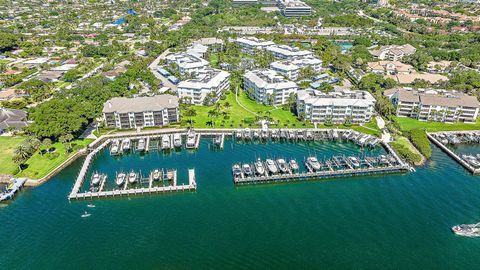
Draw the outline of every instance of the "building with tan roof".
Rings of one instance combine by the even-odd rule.
[[[409,64],[405,64],[401,62],[397,61],[379,61],[375,62],[369,62],[368,65],[368,70],[376,74],[385,75],[406,74],[410,74],[415,72],[415,68]]]
[[[392,78],[400,84],[410,84],[414,83],[415,80],[424,80],[430,83],[431,84],[438,84],[443,81],[449,81],[448,77],[439,74],[421,73],[413,72],[415,73],[405,74],[387,75],[384,77],[388,78]]]
[[[475,123],[479,112],[479,103],[476,97],[455,91],[445,90],[416,90],[408,88],[398,88],[383,92],[390,100],[396,109],[396,115],[402,117],[411,117],[423,121],[435,121],[449,123],[460,122],[471,123]]]
[[[416,48],[409,44],[406,44],[402,45],[394,45],[382,46],[378,49],[374,49],[369,51],[373,56],[377,57],[381,60],[386,60],[397,61],[402,59],[403,57],[411,55],[415,53],[416,52]]]

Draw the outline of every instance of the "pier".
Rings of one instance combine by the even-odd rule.
[[[326,171],[312,172],[305,172],[259,176],[249,177],[240,177],[234,178],[234,184],[247,184],[270,183],[280,182],[301,181],[344,177],[363,176],[367,175],[384,174],[401,173],[409,171],[408,167],[397,165],[395,166],[391,166],[371,168],[357,169],[346,169],[334,171],[330,170]]]
[[[466,169],[470,172],[475,175],[480,175],[480,168],[476,168],[474,167],[462,158],[459,156],[436,138],[433,135],[436,133],[427,133],[427,137],[436,145],[443,151],[452,158],[459,163]],[[465,132],[454,132],[457,133],[461,133],[465,134],[469,132],[463,131]],[[441,133],[447,133],[445,132],[438,132]]]
[[[133,188],[128,188],[128,181],[125,181],[124,189],[118,189],[109,191],[105,191],[91,192],[93,191],[80,192],[73,190],[68,197],[69,200],[87,199],[104,198],[122,196],[131,196],[138,195],[157,194],[178,192],[191,191],[195,191],[197,187],[196,181],[195,170],[190,168],[188,171],[188,184],[177,185],[177,173],[175,169],[174,176],[172,180],[173,185],[165,186],[161,186],[153,187],[149,182],[149,187]],[[82,179],[78,179],[74,187],[82,185],[79,181],[83,181]]]

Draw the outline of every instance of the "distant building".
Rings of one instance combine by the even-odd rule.
[[[207,68],[197,73],[195,78],[193,79],[183,81],[178,84],[178,90],[177,88],[179,98],[189,98],[192,104],[198,105],[202,105],[207,97],[210,93],[214,93],[214,99],[211,101],[215,102],[219,99],[221,95],[229,86],[229,82],[230,74],[225,71]]]
[[[179,116],[178,99],[176,96],[168,95],[159,95],[151,97],[139,97],[135,98],[117,97],[109,100],[104,104],[103,113],[106,128],[117,128],[121,129],[138,128],[157,126],[161,126],[176,122],[179,122],[180,117]]]
[[[240,37],[235,40],[235,41],[241,48],[245,53],[253,54],[258,50],[263,50],[270,46],[275,45],[276,44],[271,41],[267,41],[262,39],[260,39],[253,37]]]
[[[314,54],[310,51],[306,50],[301,50],[297,47],[294,47],[286,45],[278,45],[274,44],[276,45],[269,46],[265,49],[270,52],[271,52],[274,57],[278,59],[288,59],[296,57],[304,57],[309,56]]]
[[[374,111],[375,99],[368,91],[354,91],[346,90],[327,93],[311,89],[298,91],[297,100],[297,111],[299,116],[303,116],[306,120],[316,123],[324,123],[328,122],[338,124],[345,123],[362,124],[370,121]]]
[[[244,80],[243,84],[244,88],[256,101],[258,103],[275,105],[276,106],[286,104],[290,95],[297,93],[297,84],[294,82],[286,79],[273,70],[256,70],[247,72],[244,76]]]
[[[27,118],[27,114],[25,111],[12,109],[0,108],[0,134],[1,134],[7,131],[12,128],[13,130],[18,131],[22,130],[24,127],[28,126]]]
[[[445,73],[450,71],[451,69],[451,61],[447,61],[443,60],[445,61],[437,61],[439,62],[433,61],[428,63],[427,68],[427,72],[434,74],[439,73]]]
[[[277,3],[282,15],[286,17],[291,17],[310,16],[312,13],[312,8],[303,2],[298,0],[278,0]]]
[[[416,48],[409,44],[406,44],[402,45],[393,45],[383,46],[378,49],[370,50],[370,53],[374,56],[378,57],[381,60],[385,60],[398,61],[402,59],[403,57],[411,55],[415,53],[416,52]]]
[[[323,64],[322,60],[316,57],[312,56],[306,57],[301,57],[290,60],[278,61],[272,62],[270,65],[271,69],[275,70],[275,71],[291,80],[297,80],[299,75],[300,70],[303,68],[312,68],[315,73],[318,73],[322,71],[322,64]]]
[[[471,123],[475,123],[478,116],[479,108],[479,103],[476,97],[467,95],[459,92],[448,90],[417,90],[402,88],[397,88],[383,92],[390,100],[396,109],[396,115],[400,117],[410,117],[415,118],[421,121],[435,121],[449,123],[460,122]]]
[[[373,73],[378,74],[385,75],[390,74],[388,75],[403,74],[410,74],[416,72],[415,68],[409,64],[405,64],[401,62],[397,61],[378,61],[376,62],[369,62],[368,65],[368,70]]]
[[[209,62],[195,55],[186,53],[178,53],[174,54],[170,54],[166,56],[167,63],[169,64],[173,64],[177,66],[179,71],[181,74],[190,73],[194,73],[199,71],[203,69],[210,64],[209,63]]]
[[[259,1],[257,0],[232,0],[232,4],[235,5],[254,5],[258,4]]]

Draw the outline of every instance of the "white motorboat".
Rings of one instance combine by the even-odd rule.
[[[236,164],[234,165],[233,165],[232,169],[232,173],[234,177],[240,177],[241,175],[241,171],[242,173],[240,166],[241,165]]]
[[[137,146],[137,150],[139,151],[143,151],[145,150],[145,146],[146,144],[145,139],[141,138],[142,139],[139,139]]]
[[[242,167],[242,169],[245,175],[248,176],[252,175],[253,173],[253,172],[249,164],[243,164]]]
[[[91,184],[94,186],[98,186],[100,184],[102,177],[102,175],[98,173],[94,173],[91,179]]]
[[[276,161],[278,168],[279,169],[281,173],[288,173],[288,166],[285,160],[283,159],[277,159]]]
[[[293,159],[289,161],[289,165],[290,167],[293,171],[297,171],[299,168],[299,166],[296,160]]]
[[[133,183],[137,182],[138,174],[133,171],[131,171],[128,176],[128,182],[132,184]]]
[[[114,140],[112,143],[112,145],[110,150],[110,154],[113,155],[117,155],[119,153],[119,149],[120,143],[118,140]]]
[[[128,137],[126,140],[125,138],[122,142],[122,148],[124,151],[128,151],[130,149],[131,143],[131,141]]]
[[[161,147],[163,149],[169,149],[170,147],[170,140],[169,135],[164,135],[162,136]]]
[[[161,171],[157,169],[155,169],[152,173],[152,177],[154,181],[158,181],[159,180],[161,175]]]
[[[174,142],[174,147],[176,148],[180,148],[182,145],[182,139],[180,134],[174,134],[173,138]]]
[[[82,218],[85,218],[91,216],[91,214],[86,211],[85,210],[84,214],[81,215]]]
[[[352,156],[348,157],[348,158],[351,164],[354,168],[358,168],[360,167],[360,163],[358,159],[355,157]]]
[[[222,135],[216,135],[213,140],[214,144],[217,145],[221,145],[222,137]]]
[[[253,136],[256,140],[257,139],[260,137],[260,133],[256,130],[254,130],[253,132]]]
[[[170,182],[171,181],[174,179],[175,174],[175,170],[168,170],[167,173],[167,178]]]
[[[480,236],[480,223],[476,223],[478,224],[463,224],[452,227],[452,231],[456,234],[462,236],[472,237],[476,237]]]
[[[117,173],[116,181],[115,181],[118,187],[119,186],[120,186],[124,184],[126,178],[126,174],[122,172],[118,174]]]
[[[196,140],[195,142],[196,137],[195,133],[188,133],[187,138],[187,143],[186,141],[187,148],[194,148],[195,146],[195,144]]]
[[[262,175],[266,174],[265,173],[265,169],[262,162],[260,158],[258,158],[254,165],[255,166],[255,170],[257,174]]]
[[[312,156],[313,157],[308,157],[306,163],[307,161],[307,166],[309,166],[313,171],[317,171],[321,169],[321,165],[320,163],[316,157]]]
[[[266,161],[266,165],[269,172],[273,174],[275,174],[279,171],[278,170],[277,166],[276,166],[274,161],[271,159],[267,159]]]

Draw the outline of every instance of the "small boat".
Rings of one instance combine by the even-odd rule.
[[[160,178],[161,172],[157,169],[155,169],[152,173],[152,177],[154,181],[158,181]]]
[[[118,186],[120,186],[124,184],[126,178],[126,174],[122,172],[118,174],[117,173],[116,181],[115,181]]]
[[[295,139],[295,134],[294,130],[289,130],[288,133],[288,139]]]
[[[239,131],[236,131],[235,135],[237,139],[241,139],[242,137],[242,133],[239,129]]]
[[[253,173],[253,172],[250,165],[248,164],[243,164],[242,167],[242,169],[245,175],[247,176],[251,176]]]
[[[91,214],[86,211],[85,210],[84,214],[81,215],[82,218],[85,218],[91,216]]]
[[[119,150],[120,142],[118,140],[114,140],[112,143],[111,150],[110,148],[110,153],[111,155],[115,155],[119,154]]]
[[[240,166],[241,165],[236,164],[234,165],[233,165],[232,169],[232,173],[235,178],[236,176],[236,178],[241,176],[241,171],[242,173]]]
[[[271,159],[267,159],[266,161],[266,165],[269,172],[273,174],[277,173],[278,171],[278,170],[277,166],[276,166],[274,161]]]
[[[279,169],[281,173],[288,173],[288,169],[289,169],[287,164],[285,160],[283,159],[277,159],[276,162]]]
[[[164,135],[162,136],[161,147],[163,149],[169,149],[170,147],[170,140],[169,135]]]
[[[472,237],[476,237],[480,236],[480,223],[476,223],[478,224],[465,224],[457,225],[451,228],[454,233],[461,236]]]
[[[171,181],[174,179],[175,174],[175,170],[168,170],[167,173],[167,178],[170,182]]]
[[[127,151],[130,149],[131,141],[128,137],[126,140],[125,138],[122,142],[122,150]]]
[[[299,166],[296,160],[293,159],[289,161],[289,165],[290,167],[293,171],[297,171],[299,168]]]
[[[98,173],[94,173],[91,179],[91,184],[94,186],[98,186],[100,184],[102,177],[102,175]]]
[[[358,168],[360,167],[360,163],[358,159],[355,157],[352,156],[348,157],[348,158],[350,162],[353,167]]]
[[[309,140],[313,140],[314,139],[313,134],[310,130],[307,130],[306,133],[306,139]]]
[[[174,134],[173,139],[174,143],[174,147],[176,148],[180,148],[182,145],[182,139],[180,134]]]
[[[139,139],[137,146],[137,150],[139,151],[143,151],[145,150],[145,146],[146,144],[145,139],[141,138],[142,139]]]
[[[253,132],[253,137],[256,139],[260,138],[260,133],[256,130],[254,131]]]
[[[95,205],[91,204],[88,204],[87,207],[90,208],[95,208]]]
[[[196,141],[196,137],[195,133],[188,133],[187,137],[187,141],[186,144],[187,148],[194,148],[195,146]]]
[[[243,135],[245,139],[251,139],[252,137],[252,133],[250,129],[248,128],[247,127],[244,131],[244,134]]]
[[[137,182],[138,175],[133,170],[129,173],[128,178],[128,182],[132,184],[133,183]]]
[[[269,135],[269,134],[268,130],[264,129],[263,129],[261,133],[262,140],[263,139],[267,139]]]
[[[213,142],[215,145],[221,145],[222,135],[218,135],[214,137]]]
[[[254,165],[255,166],[255,170],[257,174],[262,175],[266,174],[265,173],[265,169],[262,162],[260,158],[258,158]]]
[[[307,166],[309,166],[313,171],[317,171],[321,169],[321,165],[320,163],[316,157],[312,156],[313,157],[308,157],[306,163],[307,161]]]

